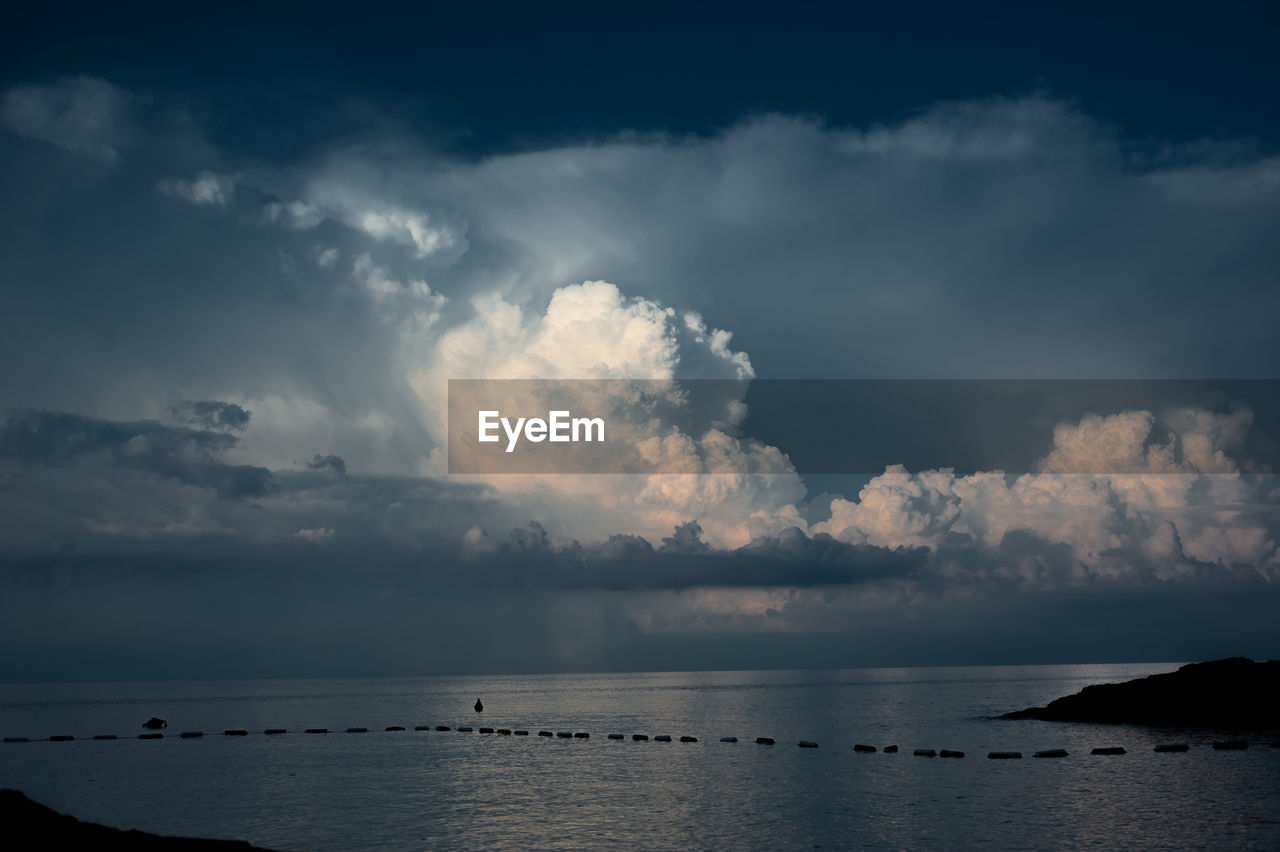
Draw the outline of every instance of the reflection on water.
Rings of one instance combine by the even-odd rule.
[[[623,845],[640,848],[780,848],[953,847],[1042,848],[1047,846],[1280,848],[1280,748],[1216,753],[1206,745],[1217,732],[992,720],[994,714],[1045,702],[1091,683],[1126,679],[1175,668],[1170,666],[1023,667],[306,681],[25,686],[0,687],[0,734],[25,736],[131,734],[153,713],[169,720],[169,731],[367,726],[370,734],[180,739],[0,745],[0,783],[83,819],[164,833],[239,838],[277,849],[572,848]],[[429,723],[530,729],[530,737],[413,731]],[[965,760],[914,758],[912,748],[963,749]],[[1173,738],[1197,744],[1187,754],[1153,754],[1152,745]],[[854,754],[853,742],[902,745],[900,754]],[[539,729],[591,732],[589,741],[537,737]],[[1131,753],[1106,759],[1087,754],[1097,745],[1122,745]],[[1032,751],[1065,747],[1072,755],[1063,760],[1030,760]],[[983,756],[992,750],[1020,750],[1029,759],[991,762]],[[675,742],[632,742],[635,733],[671,734]],[[817,740],[820,749],[797,749],[799,739]],[[754,745],[760,735],[775,737],[775,747]],[[485,702],[483,715],[470,709],[477,695]],[[383,732],[386,725],[405,725],[407,732]]]

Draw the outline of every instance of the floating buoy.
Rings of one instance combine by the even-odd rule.
[[[460,726],[455,729],[459,732],[464,732],[468,733],[473,732],[473,728],[469,726]]]
[[[287,730],[283,728],[272,728],[264,730],[264,734],[269,735],[279,735],[287,733]]]
[[[368,727],[351,727],[345,730],[348,733],[368,733]]]
[[[769,737],[757,737],[755,742],[758,744],[767,745],[771,745],[775,744],[774,739]]]
[[[579,739],[588,739],[590,735],[586,732],[574,732],[574,738]]]
[[[680,742],[685,743],[694,743],[698,742],[697,737],[685,735],[680,737]]]
[[[1248,742],[1240,740],[1233,740],[1231,741],[1217,741],[1212,744],[1213,749],[1218,750],[1244,750],[1248,748]]]
[[[654,741],[661,742],[671,742],[672,738],[668,735],[660,735],[653,737]]]
[[[503,728],[504,729],[497,729],[496,733],[500,735],[511,735],[512,733],[511,729],[507,729]]]
[[[224,732],[224,736],[248,736],[248,731],[243,729],[225,729]]]
[[[474,705],[474,710],[478,713],[483,711],[484,707],[480,699],[478,697]]]
[[[105,734],[103,735],[95,735],[93,739],[105,741],[106,740],[116,740],[118,735],[110,734]]]
[[[520,736],[527,736],[529,732],[526,730],[515,730],[513,735]]]
[[[180,738],[199,738],[204,736],[203,731],[184,731],[180,733]]]
[[[139,735],[138,739],[143,740],[156,740],[163,739],[164,735],[161,733],[147,733]]]
[[[944,749],[939,752],[939,756],[943,758],[964,758],[966,754],[962,751]]]
[[[158,717],[153,716],[141,725],[148,730],[159,730],[167,727],[167,721]]]
[[[444,725],[439,725],[434,729],[438,732],[447,731],[451,730],[450,726]]]
[[[478,732],[481,734],[493,734],[495,730],[491,727],[481,727]]]
[[[1120,755],[1124,755],[1126,752],[1123,747],[1099,747],[1091,750],[1091,755],[1101,755],[1105,756]]]
[[[557,738],[563,738],[570,739],[574,736],[572,732],[557,732],[556,735]]]
[[[553,737],[554,735],[552,731],[538,731],[538,736],[543,737]]]
[[[1034,758],[1062,758],[1068,756],[1068,752],[1064,749],[1051,749],[1035,752],[1033,755]]]
[[[735,736],[728,736],[720,738],[720,742],[727,743],[737,743],[739,739]]]
[[[649,739],[648,735],[640,734],[632,734],[632,741],[648,741]]]
[[[818,748],[818,743],[811,741],[802,740],[798,742],[798,748]]]
[[[1189,745],[1185,743],[1167,743],[1163,744],[1159,744],[1154,747],[1153,751],[1159,753],[1170,753],[1185,752],[1189,751]]]
[[[935,757],[936,753],[934,749],[914,749],[913,754],[917,756]]]
[[[856,744],[852,747],[854,752],[863,753],[875,753],[878,749],[874,746],[863,744]]]
[[[614,740],[623,740],[625,735],[621,734],[609,734],[607,739]]]
[[[4,740],[5,743],[24,743],[29,742],[29,739],[26,737],[5,737]]]
[[[404,731],[405,729],[403,726],[394,725],[390,726],[387,726],[384,730],[388,732],[399,731]]]
[[[988,759],[1022,759],[1022,753],[1015,751],[997,751],[988,753]]]
[[[329,732],[327,728],[309,728],[305,730],[305,733],[310,734],[326,734]]]
[[[49,737],[49,741],[54,742],[60,742],[73,741],[75,736],[70,735],[54,735]]]
[[[884,748],[884,753],[896,753],[900,750],[898,745],[891,745]]]

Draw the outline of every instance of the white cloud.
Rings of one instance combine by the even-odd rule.
[[[450,378],[539,379],[597,379],[748,378],[754,374],[747,354],[729,349],[729,333],[707,327],[700,317],[680,317],[675,310],[646,299],[628,298],[611,282],[589,281],[556,289],[542,314],[529,314],[495,293],[474,298],[475,315],[443,333],[428,357],[430,363],[408,377],[423,402],[424,419],[441,444],[445,443],[447,382]],[[526,508],[563,535],[597,538],[621,531],[659,539],[678,524],[697,519],[712,543],[740,545],[761,532],[795,524],[799,517],[794,504],[804,493],[794,473],[750,474],[745,470],[791,471],[791,465],[777,449],[735,437],[716,427],[690,436],[669,422],[657,419],[613,426],[620,447],[636,447],[662,470],[680,471],[683,475],[505,475],[489,483],[506,498]],[[725,400],[725,422],[738,422],[744,412],[741,399]],[[609,384],[583,386],[583,395],[630,392]],[[609,410],[608,398],[586,400],[584,410]]]
[[[168,179],[158,183],[158,189],[163,193],[184,200],[196,205],[224,206],[234,198],[236,178],[231,175],[221,175],[208,171],[203,171],[192,180]]]
[[[1240,441],[1251,416],[1245,410],[1226,416],[1196,409],[1179,409],[1159,418],[1144,410],[1101,417],[1092,414],[1073,424],[1061,424],[1054,430],[1054,445],[1040,466],[1042,472],[1009,477],[997,471],[959,476],[948,470],[912,474],[898,465],[867,483],[855,500],[835,499],[828,519],[812,528],[846,541],[884,547],[942,548],[950,536],[968,536],[991,556],[983,564],[993,572],[1013,570],[1036,582],[1077,582],[1093,577],[1175,576],[1191,559],[1230,568],[1249,564],[1265,575],[1280,576],[1275,537],[1259,514],[1241,510],[1259,501],[1222,447]],[[1009,533],[1028,532],[1047,544],[1067,545],[1073,558],[1070,577],[1048,576],[1045,563],[999,555]],[[1168,441],[1156,441],[1157,426],[1169,431]]]

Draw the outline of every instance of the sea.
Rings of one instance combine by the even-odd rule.
[[[0,744],[0,787],[18,788],[36,801],[83,820],[168,835],[236,839],[274,850],[561,849],[1280,849],[1280,732],[1256,732],[1245,751],[1220,751],[1210,745],[1231,732],[997,719],[1004,712],[1041,704],[1094,683],[1121,681],[1177,668],[1170,664],[645,673],[366,679],[0,685],[0,735],[32,740]],[[162,740],[138,740],[142,722],[153,715],[169,721]],[[1154,753],[1153,746],[1172,740],[1190,744],[1186,753]],[[915,749],[964,751],[964,758],[916,756]],[[481,726],[529,731],[527,736],[478,733]],[[1124,747],[1124,755],[1091,756],[1094,747]],[[1022,759],[989,760],[991,751],[1020,751]],[[1062,748],[1067,758],[1033,758],[1035,751]],[[585,738],[539,737],[539,731],[590,734]],[[855,743],[876,746],[875,753],[854,752]],[[226,729],[245,729],[248,736],[224,736]]]

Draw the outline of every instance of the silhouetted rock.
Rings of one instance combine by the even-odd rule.
[[[39,848],[91,849],[97,852],[134,852],[158,852],[162,850],[214,852],[267,852],[244,841],[233,841],[171,837],[150,834],[135,830],[126,831],[81,821],[71,816],[58,813],[29,799],[20,790],[0,789],[0,821],[5,827],[7,836],[14,838],[39,838]]]
[[[1246,658],[1230,658],[1222,660],[1184,665],[1176,671],[1115,684],[1100,684],[1087,687],[1075,694],[1054,700],[1046,707],[1036,707],[1004,714],[1005,719],[1035,719],[1048,721],[1091,722],[1227,728],[1275,729],[1280,723],[1280,661],[1255,662]]]

